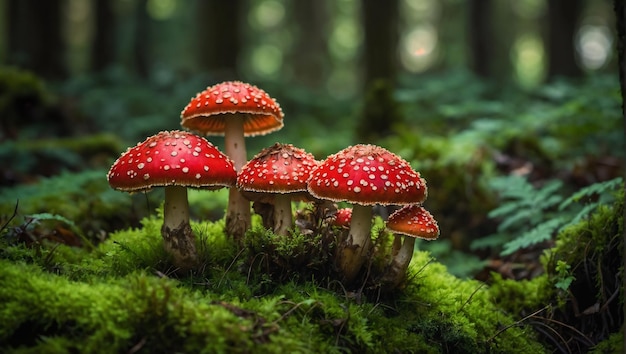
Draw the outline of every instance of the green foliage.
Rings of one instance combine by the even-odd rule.
[[[622,177],[599,183],[584,188],[567,198],[557,193],[564,183],[558,180],[549,181],[539,188],[534,188],[525,178],[518,176],[507,176],[492,179],[492,185],[498,192],[503,201],[501,205],[488,213],[490,218],[501,220],[496,234],[490,235],[472,242],[472,247],[476,249],[490,247],[503,247],[501,255],[509,255],[519,250],[551,239],[555,233],[564,228],[577,223],[592,212],[599,206],[611,202],[614,197],[613,192],[617,187],[622,185]],[[575,202],[597,200],[586,205],[580,205]]]
[[[0,189],[0,218],[6,220],[13,214],[15,204],[19,201],[19,215],[26,215],[40,213],[47,213],[61,216],[76,223],[79,228],[84,231],[87,237],[91,239],[95,239],[102,229],[108,229],[108,223],[114,222],[122,210],[132,210],[131,199],[124,193],[116,192],[109,187],[106,181],[106,170],[87,170],[79,173],[63,173],[54,177],[42,179],[36,184],[18,186],[14,188],[8,188]],[[18,223],[22,222],[21,217],[14,220]]]
[[[590,350],[590,353],[595,354],[624,353],[624,335],[622,332],[618,332],[612,334],[609,338],[599,343]]]
[[[466,133],[478,138],[474,143],[504,151],[513,141],[523,141],[533,147],[532,155],[547,157],[565,167],[573,159],[588,155],[614,155],[623,157],[625,149],[622,130],[619,83],[615,75],[597,76],[591,77],[582,85],[563,80],[550,83],[531,93],[518,91],[510,87],[493,87],[467,73],[452,72],[444,76],[426,77],[419,80],[406,81],[401,89],[397,90],[396,96],[405,108],[406,127],[421,127],[415,136],[445,136],[453,140]]]
[[[574,352],[587,352],[596,343],[600,342],[591,351],[610,353],[619,352],[623,342],[623,255],[624,240],[623,215],[624,191],[621,187],[611,204],[601,205],[592,212],[588,217],[562,229],[557,235],[554,247],[545,251],[542,260],[546,273],[531,280],[516,281],[502,278],[501,274],[493,274],[490,292],[496,304],[506,312],[523,316],[537,328],[543,342],[549,343],[556,349]],[[559,333],[558,337],[551,334]]]
[[[572,282],[576,279],[575,278],[570,271],[571,266],[562,260],[558,260],[555,269],[555,277],[556,281],[554,285],[556,288],[565,291],[567,291]]]
[[[416,242],[416,249],[425,250],[432,254],[436,260],[446,265],[448,271],[455,276],[462,278],[471,278],[485,267],[487,262],[481,259],[477,256],[473,254],[454,249],[449,239],[440,239],[435,242],[417,239]]]
[[[492,181],[499,174],[498,170],[510,170],[516,168],[506,163],[520,162],[532,165],[536,171],[573,173],[576,165],[588,175],[607,175],[601,164],[592,165],[593,159],[616,158],[616,168],[607,174],[611,178],[620,173],[620,162],[625,150],[620,109],[619,85],[615,76],[592,77],[581,86],[564,80],[548,84],[534,92],[521,92],[509,87],[496,91],[489,84],[467,74],[455,72],[442,76],[413,78],[403,82],[401,88],[396,91],[396,97],[404,109],[405,122],[395,127],[395,134],[382,140],[380,144],[404,157],[426,179],[430,191],[426,205],[439,222],[443,238],[450,237],[455,248],[466,249],[472,239],[472,250],[489,247],[500,251],[502,246],[513,240],[520,242],[508,245],[505,252],[512,252],[542,239],[547,240],[568,221],[577,219],[575,211],[582,217],[592,211],[597,200],[582,201],[584,206],[575,205],[559,210],[558,203],[548,209],[550,215],[567,217],[561,221],[541,222],[551,220],[546,214],[530,209],[515,218],[544,218],[530,227],[521,226],[493,234],[492,221],[486,218],[488,211],[499,207]],[[571,187],[563,184],[565,192],[545,190],[549,197],[565,200]],[[451,270],[463,269],[463,263],[457,264],[451,256],[447,262]],[[433,243],[423,243],[421,249],[443,248]],[[453,252],[437,249],[438,254]],[[490,235],[486,239],[476,235]],[[516,215],[511,212],[505,219]],[[527,233],[527,237],[517,237]]]
[[[623,241],[623,213],[624,191],[623,186],[615,196],[611,204],[599,205],[587,220],[581,220],[577,223],[563,228],[561,232],[557,235],[555,247],[547,251],[543,261],[548,271],[554,278],[555,284],[563,281],[563,275],[566,279],[571,276],[570,288],[577,283],[584,282],[590,282],[587,286],[601,287],[604,282],[619,283],[619,279],[614,279],[613,275],[606,278],[604,272],[614,274],[618,268],[621,272],[622,262],[621,264]],[[580,268],[590,263],[594,264],[593,270]],[[596,296],[606,296],[599,292]],[[584,272],[584,277],[579,275]]]
[[[80,137],[39,139],[35,141],[31,139],[9,140],[0,143],[0,158],[13,173],[20,175],[36,174],[53,175],[65,170],[76,171],[99,167],[102,160],[118,155],[123,149],[120,140],[111,134],[106,133]]]

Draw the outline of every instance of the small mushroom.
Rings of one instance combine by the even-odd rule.
[[[291,204],[292,198],[297,197],[307,199],[307,181],[313,168],[318,164],[313,155],[290,144],[276,143],[270,147],[264,149],[251,159],[242,169],[237,178],[237,188],[246,196],[253,200],[264,203],[273,204],[273,224],[273,230],[277,235],[286,236],[292,227],[292,215]]]
[[[349,228],[350,226],[352,215],[352,209],[350,208],[341,208],[336,211],[334,222],[331,225],[343,228]]]
[[[349,283],[355,278],[366,258],[371,244],[370,237],[372,214],[372,206],[376,204],[388,205],[421,203],[426,197],[427,193],[426,184],[418,172],[414,171],[407,162],[398,156],[379,146],[358,144],[347,148],[326,158],[312,173],[308,186],[309,193],[316,198],[329,200],[337,202],[344,201],[353,204],[352,216],[348,238],[340,241],[337,249],[338,267],[343,276],[343,280]]]
[[[181,126],[204,135],[224,135],[225,147],[225,154],[232,159],[237,173],[247,161],[246,146],[244,136],[264,135],[283,128],[283,113],[279,104],[264,91],[253,85],[237,81],[227,81],[209,87],[197,94],[181,112]],[[250,225],[250,203],[236,188],[230,188],[229,199],[226,216],[226,232],[240,242]]]
[[[391,214],[387,221],[386,225],[387,229],[395,233],[394,246],[395,252],[392,253],[392,260],[386,273],[383,278],[383,282],[389,284],[394,288],[401,284],[405,278],[407,270],[413,255],[416,238],[421,238],[427,240],[434,240],[438,238],[440,232],[437,222],[429,212],[419,204],[407,205]],[[404,239],[400,247],[397,246],[400,238]]]
[[[236,174],[232,161],[204,138],[182,131],[163,131],[128,149],[113,164],[107,175],[110,186],[117,190],[131,192],[148,191],[155,187],[165,187],[164,221],[161,231],[166,251],[172,255],[175,266],[182,270],[188,270],[197,264],[194,236],[189,223],[189,211],[187,195],[187,187],[213,190],[235,185]]]

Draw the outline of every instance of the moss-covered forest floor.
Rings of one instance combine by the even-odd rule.
[[[147,90],[114,75],[49,88],[30,74],[11,69],[0,70],[0,86],[10,99],[0,102],[3,121],[0,149],[0,350],[7,353],[128,352],[132,353],[209,352],[377,352],[456,353],[623,352],[624,149],[618,84],[614,78],[598,77],[579,82],[556,82],[531,92],[501,91],[461,73],[421,80],[418,86],[408,82],[387,97],[397,114],[390,132],[370,135],[356,127],[365,106],[375,113],[370,101],[352,105],[325,97],[310,100],[310,95],[278,86],[268,87],[286,111],[285,128],[276,134],[250,140],[249,151],[254,152],[277,141],[296,144],[320,159],[364,138],[401,155],[428,181],[429,195],[425,204],[439,222],[441,237],[434,242],[418,242],[404,285],[390,290],[376,277],[389,259],[393,235],[384,229],[385,210],[377,210],[372,231],[375,248],[368,265],[354,285],[342,284],[332,265],[333,237],[343,230],[298,228],[284,239],[264,229],[257,214],[242,247],[224,235],[224,215],[228,191],[189,191],[189,202],[201,265],[188,272],[177,272],[164,250],[161,235],[163,191],[132,195],[114,191],[107,185],[106,171],[123,150],[162,129],[179,129],[178,114],[193,93],[207,83]],[[294,213],[304,219],[312,209],[308,203],[294,203]],[[453,98],[445,92],[464,92]]]

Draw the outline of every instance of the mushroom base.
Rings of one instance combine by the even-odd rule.
[[[172,256],[173,263],[179,270],[184,271],[194,268],[198,262],[194,238],[190,224],[182,221],[178,227],[170,228],[164,224],[161,229],[161,233],[163,238],[165,251]]]
[[[247,230],[250,229],[251,223],[250,201],[244,197],[236,188],[231,188],[229,192],[229,198],[226,219],[226,234],[233,238],[239,245],[242,245]]]

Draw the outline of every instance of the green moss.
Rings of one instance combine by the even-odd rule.
[[[542,275],[530,280],[519,280],[503,279],[499,273],[493,273],[489,291],[493,302],[497,304],[501,309],[513,315],[518,314],[518,315],[530,313],[528,311],[539,309],[549,302],[554,295],[556,290],[546,274]]]
[[[495,273],[489,290],[495,304],[501,309],[514,316],[525,317],[530,315],[530,320],[541,334],[539,339],[559,350],[586,352],[599,342],[605,343],[596,347],[596,352],[618,352],[606,348],[615,348],[616,337],[622,338],[623,314],[623,235],[624,191],[622,187],[611,205],[602,205],[586,219],[562,230],[557,236],[554,248],[545,251],[542,260],[546,273],[529,281],[505,280]],[[551,333],[560,333],[556,337]]]
[[[247,248],[241,251],[223,234],[224,222],[192,222],[202,265],[190,274],[176,275],[163,249],[160,232],[161,212],[157,209],[154,216],[143,219],[140,227],[115,232],[93,252],[64,245],[41,244],[39,248],[28,248],[20,244],[11,244],[3,249],[0,277],[2,316],[12,320],[0,325],[0,343],[8,349],[61,351],[101,348],[113,351],[127,351],[136,346],[145,351],[186,351],[333,352],[354,351],[443,352],[545,352],[525,316],[555,301],[555,273],[551,272],[530,281],[517,282],[498,278],[490,285],[454,277],[427,252],[416,252],[410,266],[407,284],[403,289],[392,292],[379,288],[374,280],[365,282],[363,287],[345,288],[334,279],[331,261],[333,239],[295,233],[283,239],[262,228],[260,218],[253,218],[254,228],[248,233]],[[565,241],[574,232],[604,230],[615,221],[615,210],[602,208],[583,227],[565,232],[545,260],[562,259],[561,252],[576,253]],[[370,268],[374,273],[382,269],[389,250],[390,236],[382,231],[380,220],[375,221],[374,231],[377,254]],[[602,239],[591,231],[589,241]]]
[[[622,330],[618,332],[613,334],[607,339],[599,343],[591,349],[590,353],[595,354],[605,354],[620,353],[624,353],[624,336],[623,338],[624,331]]]
[[[252,347],[253,342],[249,332],[254,326],[253,319],[242,318],[223,306],[217,306],[207,299],[181,287],[177,281],[147,275],[141,272],[133,273],[118,279],[100,280],[96,282],[73,282],[59,276],[44,273],[32,266],[1,261],[2,271],[0,297],[4,306],[0,310],[3,318],[11,319],[4,323],[0,332],[0,340],[7,348],[26,347],[48,349],[47,338],[65,337],[72,340],[64,342],[71,347],[62,349],[83,352],[121,352],[137,346],[146,352],[171,352],[175,351],[194,352],[203,347],[218,351],[236,348],[243,351]],[[22,277],[25,273],[30,274],[27,280]]]
[[[253,267],[223,234],[223,221],[192,223],[201,255],[205,261],[201,269],[177,279],[171,278],[170,265],[162,249],[160,233],[161,217],[151,217],[143,220],[140,228],[115,232],[92,253],[62,245],[37,251],[18,245],[9,246],[13,260],[0,260],[0,316],[12,319],[0,325],[0,345],[10,351],[89,352],[93,350],[115,352],[128,351],[135,347],[144,352],[224,352],[228,351],[291,352],[397,351],[402,352],[468,352],[505,351],[527,347],[529,352],[541,352],[542,348],[525,328],[514,326],[502,332],[499,326],[515,324],[515,320],[499,310],[479,282],[461,280],[450,275],[425,252],[418,252],[410,266],[411,276],[405,291],[377,298],[377,289],[344,292],[332,278],[281,277],[263,276],[263,267]],[[299,250],[301,239],[296,235],[296,241],[286,242],[279,253],[285,256]],[[48,267],[34,260],[47,257]]]

